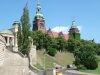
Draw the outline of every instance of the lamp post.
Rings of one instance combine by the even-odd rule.
[[[44,51],[44,71],[46,67],[45,66],[45,48]]]
[[[45,48],[44,50],[44,75],[46,75],[46,71],[45,60]]]

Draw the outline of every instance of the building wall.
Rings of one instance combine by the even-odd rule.
[[[0,36],[0,65],[1,67],[4,63],[5,51],[6,46],[5,45],[5,40],[3,36],[1,34]]]

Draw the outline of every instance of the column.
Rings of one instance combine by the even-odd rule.
[[[9,37],[7,35],[7,46],[9,46]]]
[[[14,47],[14,37],[12,37],[12,44]]]
[[[15,45],[13,46],[17,47],[17,34],[16,32],[14,38],[15,36]]]
[[[10,39],[10,45],[13,46],[14,46],[14,38],[12,36]]]
[[[17,40],[17,33],[15,33],[14,38],[14,44],[13,51],[17,52],[18,51]]]

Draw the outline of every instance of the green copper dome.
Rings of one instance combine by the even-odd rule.
[[[77,28],[75,21],[72,21],[71,29],[72,28]]]
[[[36,17],[39,18],[43,17],[43,15],[41,11],[40,1],[38,0],[37,5]]]

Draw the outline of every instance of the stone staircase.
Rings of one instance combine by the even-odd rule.
[[[0,66],[2,66],[4,61],[4,47],[1,43],[0,45]]]
[[[0,63],[2,63],[4,59],[4,63],[0,68],[0,75],[37,75],[29,69],[29,62],[28,58],[20,56],[18,53],[14,53],[11,51],[7,49],[5,50],[5,54],[3,54],[4,52],[0,50]],[[5,56],[4,57],[4,55],[5,55]]]

